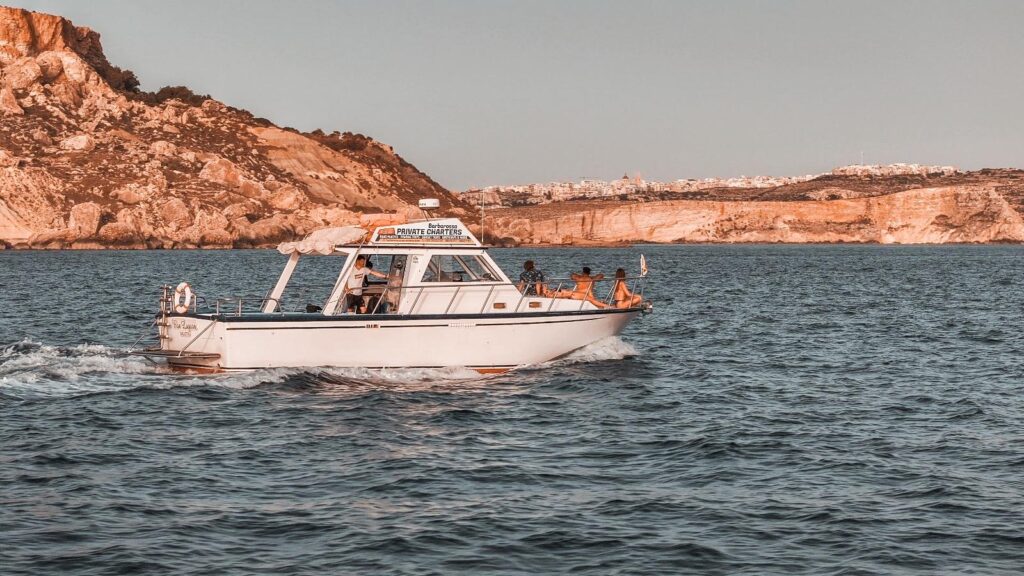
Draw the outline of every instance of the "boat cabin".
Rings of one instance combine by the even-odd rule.
[[[329,293],[305,312],[333,316],[356,313],[376,315],[460,315],[568,311],[597,309],[586,301],[524,295],[496,264],[476,237],[457,219],[440,219],[377,227],[367,238],[366,230],[356,227],[333,228],[315,232],[300,242],[285,242],[277,249],[290,257],[277,283],[263,304],[262,313],[280,312],[280,302],[301,257],[318,255],[339,258],[339,273]],[[368,273],[363,266],[371,262],[373,273]]]

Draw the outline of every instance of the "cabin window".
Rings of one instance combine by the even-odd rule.
[[[395,276],[404,277],[404,273],[407,255],[375,254],[373,255],[363,255],[366,259],[366,266],[377,272],[388,274],[389,276]],[[383,286],[387,284],[388,280],[367,274],[364,280],[364,287],[368,287],[376,285]]]
[[[463,256],[455,256],[456,260],[462,264],[465,269],[469,271],[474,281],[496,281],[498,276],[488,264],[486,260],[480,256],[476,255],[467,255]]]
[[[494,277],[482,263],[476,261],[477,256],[433,255],[430,260],[423,277],[423,282],[469,282],[485,280],[489,280]]]
[[[462,282],[469,279],[469,273],[452,255],[435,255],[431,257],[424,274],[423,282]]]

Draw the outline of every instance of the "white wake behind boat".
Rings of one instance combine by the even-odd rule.
[[[641,275],[604,283],[591,294],[580,295],[548,281],[539,296],[527,287],[522,291],[495,263],[485,248],[458,219],[440,219],[377,227],[370,231],[355,227],[318,230],[302,241],[282,243],[277,249],[289,258],[270,294],[254,301],[260,308],[246,311],[242,298],[208,301],[192,293],[190,285],[165,286],[156,321],[160,346],[132,352],[152,358],[163,358],[174,368],[204,371],[246,370],[279,367],[327,367],[408,368],[467,367],[487,374],[556,359],[606,337],[619,334],[630,320],[651,308],[639,298],[616,305],[612,298],[617,282],[627,283],[632,292],[642,297],[647,265]],[[340,266],[333,288],[316,303],[282,301],[300,259],[311,256],[336,258]],[[372,261],[377,275],[369,275],[356,261]],[[609,285],[608,297],[599,300]]]

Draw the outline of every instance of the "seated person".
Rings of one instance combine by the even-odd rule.
[[[564,290],[558,296],[587,301],[599,308],[610,308],[610,306],[595,298],[593,294],[594,282],[604,279],[604,274],[591,275],[591,268],[584,266],[579,274],[574,273],[570,275],[571,279],[576,282],[575,288],[566,295]]]
[[[615,283],[613,289],[613,297],[616,308],[630,308],[640,306],[643,301],[641,296],[633,294],[626,286],[626,274],[624,269],[618,268],[615,274]]]
[[[371,314],[382,313],[382,312],[379,308],[381,305],[381,296],[378,294],[364,295],[365,304],[362,312]]]
[[[524,261],[524,272],[521,273],[519,282],[516,287],[526,296],[545,296],[548,291],[544,283],[545,279],[544,274],[539,270],[535,268],[535,263],[531,260]]]

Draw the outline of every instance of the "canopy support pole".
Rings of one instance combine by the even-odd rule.
[[[298,251],[292,252],[286,265],[272,292],[264,305],[263,313],[273,313],[277,308],[281,297],[299,260],[300,255]]]

